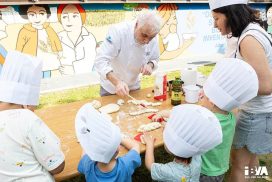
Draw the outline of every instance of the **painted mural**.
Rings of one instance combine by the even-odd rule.
[[[86,13],[83,7],[79,5],[73,5],[60,5],[57,10],[58,19],[62,26],[64,30],[58,33],[61,42],[62,48],[62,55],[60,61],[61,65],[60,70],[61,74],[68,75],[77,73],[83,73],[92,71],[94,61],[96,54],[96,40],[92,33],[89,32],[84,26],[86,19]]]
[[[143,4],[132,3],[128,4],[87,4],[81,5],[77,4],[61,5],[42,5],[38,4],[19,6],[0,6],[0,71],[4,60],[7,50],[17,50],[21,52],[42,58],[43,62],[43,78],[52,78],[62,76],[93,72],[93,66],[97,48],[104,40],[106,34],[111,25],[123,21],[128,21],[133,19],[139,14],[142,9],[150,9],[159,13],[163,21],[163,26],[158,36],[161,56],[160,57],[161,61],[181,60],[185,58],[189,58],[203,56],[222,55],[225,53],[226,41],[213,26],[213,20],[207,3],[199,4]],[[272,7],[264,4],[254,5],[260,9],[263,17],[264,26],[271,35],[272,33]]]
[[[178,6],[175,4],[163,4],[159,6],[158,6],[157,10],[162,18],[163,22],[163,24],[161,30],[159,34],[159,43],[161,56],[160,57],[161,60],[170,60],[175,58],[182,54],[189,46],[191,46],[194,41],[196,37],[196,36],[195,32],[188,32],[186,33],[182,32],[180,37],[177,32],[178,24],[177,16],[178,10]],[[195,24],[195,17],[192,13],[191,10],[187,15],[186,20],[185,18],[187,28],[192,30],[192,28]]]
[[[51,15],[51,11],[48,5],[24,5],[19,7],[19,13],[22,18],[27,20],[29,22],[23,25],[19,32],[16,43],[16,50],[24,53],[43,58],[43,78],[54,77],[59,75],[60,61],[61,54],[62,50],[62,46],[58,36],[56,32],[52,27],[48,21],[48,19]]]
[[[272,5],[266,7],[266,12],[264,14],[267,16],[264,16],[263,20],[267,23],[266,25],[266,29],[269,34],[272,35]]]

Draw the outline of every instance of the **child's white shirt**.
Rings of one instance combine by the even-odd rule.
[[[48,128],[44,122],[28,109],[13,109],[11,110],[0,111],[0,139],[1,143],[0,148],[0,177],[1,181],[9,182],[13,181],[34,182],[51,182],[55,180],[48,171],[50,171],[58,167],[63,162],[65,158],[60,146],[60,142],[57,136]]]

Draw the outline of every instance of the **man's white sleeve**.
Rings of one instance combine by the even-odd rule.
[[[94,65],[95,70],[99,73],[102,78],[107,79],[106,77],[107,73],[108,73],[113,70],[110,64],[111,61],[116,57],[117,57],[120,51],[120,44],[121,38],[119,33],[116,27],[115,28],[114,26],[110,28],[108,33],[100,48],[98,50],[97,55],[95,60]]]
[[[152,42],[151,47],[151,53],[150,51],[151,56],[149,61],[147,62],[152,62],[154,66],[153,70],[156,70],[157,69],[160,55],[158,40],[158,39],[157,35],[154,39],[156,39]]]

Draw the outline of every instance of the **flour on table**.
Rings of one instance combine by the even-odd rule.
[[[101,113],[103,116],[104,117],[108,120],[112,121],[113,118],[108,114],[106,113],[101,112],[103,113]]]

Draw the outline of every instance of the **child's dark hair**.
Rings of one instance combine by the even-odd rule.
[[[177,156],[175,156],[176,159],[184,163],[189,164],[191,163],[192,159],[192,157],[186,158],[181,157]]]
[[[30,5],[21,5],[19,6],[19,10],[18,12],[22,18],[27,19],[28,19],[27,14],[28,9],[33,6],[41,7],[44,8],[47,14],[47,18],[49,18],[51,14],[51,12],[49,6],[50,5],[44,4],[32,4]]]
[[[251,8],[247,5],[243,4],[238,4],[234,5],[231,5],[215,9],[213,11],[217,13],[221,13],[225,15],[227,18],[227,26],[230,26],[232,34],[232,36],[236,37],[240,37],[241,34],[244,29],[251,23],[256,23],[260,24],[260,22],[259,11]]]

